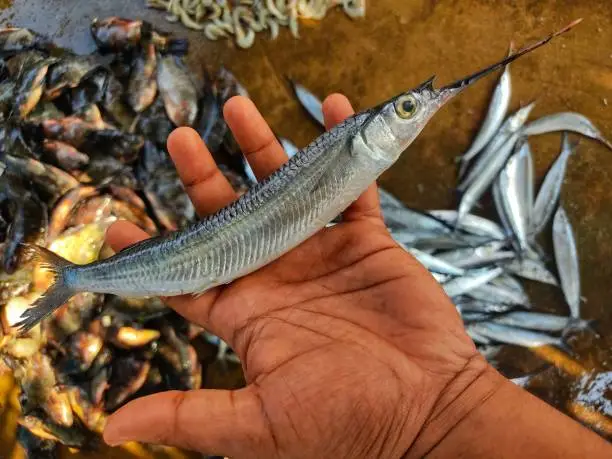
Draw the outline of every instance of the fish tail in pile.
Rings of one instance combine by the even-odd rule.
[[[53,275],[53,281],[51,285],[35,302],[32,307],[23,312],[20,319],[23,319],[14,326],[19,328],[20,333],[25,333],[64,304],[73,296],[78,292],[70,288],[66,282],[66,269],[75,265],[67,260],[42,247],[34,245],[26,245],[26,249],[33,255],[35,261],[39,262],[42,268],[50,271]]]

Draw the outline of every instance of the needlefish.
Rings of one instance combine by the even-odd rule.
[[[433,77],[411,90],[402,93],[375,107],[356,114],[320,136],[294,156],[272,175],[253,186],[235,202],[181,231],[139,242],[108,258],[85,265],[75,265],[42,247],[30,246],[31,251],[42,265],[53,274],[53,284],[22,316],[17,326],[23,331],[30,329],[79,292],[105,293],[128,297],[173,296],[188,294],[199,295],[214,287],[229,283],[272,262],[322,229],[339,215],[400,157],[439,109],[475,82],[539,47],[578,24],[578,19],[562,29],[471,75],[438,89],[433,86]]]

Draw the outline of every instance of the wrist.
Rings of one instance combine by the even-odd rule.
[[[421,431],[404,457],[408,458],[437,457],[490,457],[509,458],[572,457],[607,458],[612,457],[612,447],[600,437],[526,391],[516,386],[491,367],[482,357],[478,356],[469,361],[464,370],[442,392]]]
[[[404,457],[407,459],[424,457],[440,447],[454,430],[461,427],[464,422],[476,411],[492,399],[508,384],[512,384],[492,367],[479,353],[470,359],[463,370],[448,384],[440,394],[422,428]]]

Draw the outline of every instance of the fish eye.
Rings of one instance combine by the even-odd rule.
[[[418,103],[415,98],[411,95],[404,95],[397,99],[395,106],[396,111],[399,116],[404,119],[409,119],[413,117],[417,113],[418,107]]]

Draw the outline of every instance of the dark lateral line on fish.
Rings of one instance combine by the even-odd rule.
[[[580,18],[573,21],[569,24],[556,32],[552,33],[543,39],[536,42],[521,49],[515,53],[496,63],[465,78],[461,79],[442,88],[440,90],[459,89],[470,85],[481,78],[498,69],[508,64],[522,56],[544,45],[554,38],[562,34],[567,32],[575,26],[582,22],[583,18]]]

